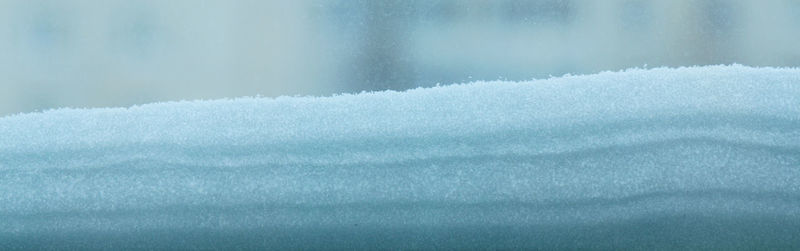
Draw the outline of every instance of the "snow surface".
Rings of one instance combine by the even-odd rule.
[[[62,109],[0,118],[0,249],[28,248],[103,249],[136,248],[271,248],[275,249],[426,248],[800,248],[800,70],[735,66],[641,69],[522,82],[483,82],[396,92],[392,91],[328,97],[288,97],[157,103],[127,108],[91,109]]]

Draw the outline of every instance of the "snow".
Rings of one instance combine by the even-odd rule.
[[[800,248],[800,138],[800,68],[756,68],[734,65],[728,66],[640,69],[521,82],[480,82],[396,92],[390,91],[319,97],[242,98],[226,100],[166,102],[125,108],[60,109],[0,118],[0,249],[29,248],[85,249],[264,248],[276,249],[561,248]]]

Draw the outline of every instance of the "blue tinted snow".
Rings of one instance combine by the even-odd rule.
[[[319,97],[243,98],[224,100],[156,103],[127,108],[91,109],[61,109],[0,118],[0,248],[113,249],[262,249],[409,249],[442,248],[465,249],[529,248],[649,249],[654,248],[800,248],[800,69],[754,68],[735,65],[679,68],[640,69],[521,82],[480,82],[431,88]]]

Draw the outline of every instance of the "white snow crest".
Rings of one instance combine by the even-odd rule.
[[[127,108],[93,109],[63,109],[0,118],[0,243],[0,247],[30,247],[38,237],[47,236],[52,246],[74,248],[113,247],[172,248],[178,239],[217,248],[297,248],[375,247],[417,248],[450,241],[451,247],[476,248],[634,247],[641,242],[625,241],[648,231],[662,236],[645,243],[666,245],[668,239],[696,241],[697,247],[748,247],[746,243],[800,244],[794,232],[781,230],[800,226],[800,69],[755,67],[735,66],[641,69],[522,82],[483,82],[396,92],[381,92],[321,97],[244,98],[228,100],[157,103]],[[681,226],[699,230],[678,232]],[[78,244],[67,240],[86,239]]]

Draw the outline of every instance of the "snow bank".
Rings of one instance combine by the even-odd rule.
[[[633,70],[523,82],[482,82],[442,87],[327,97],[244,98],[229,100],[157,103],[127,108],[95,109],[63,109],[0,118],[0,248],[326,248],[620,248],[687,247],[744,248],[753,247],[800,248],[800,221],[800,70],[733,66],[712,66],[671,69]]]

